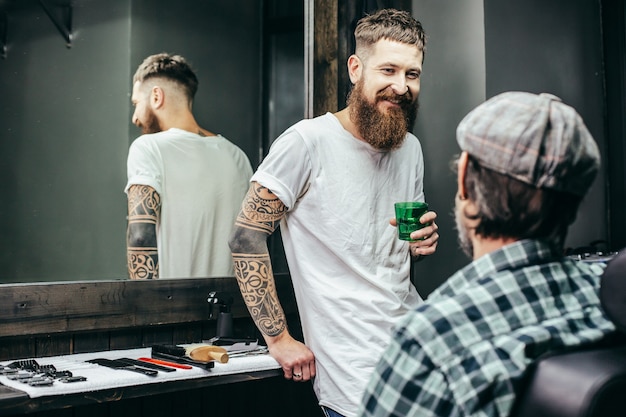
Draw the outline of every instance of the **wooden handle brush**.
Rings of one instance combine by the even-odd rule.
[[[228,353],[225,348],[218,346],[211,345],[203,343],[194,343],[192,344],[184,344],[178,345],[185,349],[186,356],[187,356],[195,360],[206,362],[214,360],[221,363],[227,363],[229,359]]]

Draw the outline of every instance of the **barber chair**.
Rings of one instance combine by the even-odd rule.
[[[551,355],[538,360],[528,369],[522,389],[519,394],[510,417],[626,417],[626,249],[623,249],[609,261],[601,280],[600,299],[605,312],[618,328],[617,333],[607,340],[602,341],[592,346],[570,352]]]

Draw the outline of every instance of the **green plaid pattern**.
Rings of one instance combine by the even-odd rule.
[[[514,243],[473,262],[452,276],[419,307],[404,318],[397,328],[389,347],[383,355],[369,383],[359,415],[364,416],[414,416],[418,417],[491,416],[508,416],[514,401],[516,389],[527,366],[540,355],[594,342],[615,330],[614,326],[601,310],[598,292],[604,264],[590,264],[565,258],[560,251],[539,240],[525,240]]]

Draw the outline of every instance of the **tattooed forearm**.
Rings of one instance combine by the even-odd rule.
[[[286,321],[284,313],[278,299],[271,268],[270,257],[265,255],[233,254],[235,273],[237,277],[240,290],[244,300],[252,317],[260,331],[266,335],[271,336],[275,336],[283,332],[286,327]]]
[[[288,210],[281,201],[268,189],[253,182],[242,205],[242,209],[236,221],[235,229],[229,243],[233,256],[235,275],[237,279],[242,296],[255,323],[261,332],[267,336],[276,336],[282,333],[286,328],[286,319],[278,298],[269,255],[267,248],[267,237],[273,233]]]
[[[127,252],[127,256],[129,277],[132,279],[154,279],[158,278],[158,253],[156,249],[152,250],[146,250],[142,248],[128,248]]]
[[[128,220],[127,243],[127,257],[129,277],[133,279],[154,279],[159,277],[159,265],[156,230],[160,214],[160,196],[152,187],[141,185],[132,185],[128,192]]]

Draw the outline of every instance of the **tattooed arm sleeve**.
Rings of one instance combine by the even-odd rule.
[[[160,196],[152,187],[144,185],[132,185],[128,191],[128,219],[127,242],[127,258],[129,277],[133,279],[158,279],[159,265],[157,246],[156,226],[159,220],[160,212]]]
[[[265,335],[271,337],[279,335],[286,329],[286,319],[278,298],[267,245],[267,239],[277,228],[281,219],[285,216],[287,208],[271,191],[255,182],[253,182],[242,204],[242,208],[235,222],[235,228],[230,240],[230,246],[233,257],[235,274],[244,300],[252,317],[260,331]]]

